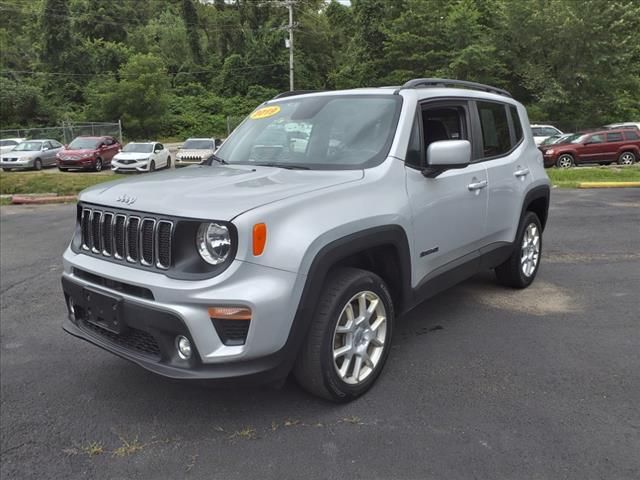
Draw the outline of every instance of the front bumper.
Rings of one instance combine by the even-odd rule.
[[[73,160],[64,160],[58,159],[57,162],[58,167],[67,168],[82,168],[80,169],[89,168],[95,166],[95,158],[83,158],[85,159]]]
[[[200,164],[203,160],[203,158],[195,158],[191,157],[187,159],[183,159],[178,157],[175,162],[175,167],[178,168],[187,166],[192,165],[196,165]]]
[[[79,297],[86,288],[120,298],[122,305],[122,319],[137,338],[120,337],[90,324],[70,312],[63,326],[67,332],[163,376],[184,379],[246,379],[252,382],[274,380],[285,377],[291,368],[297,346],[289,340],[304,280],[295,274],[238,261],[218,277],[200,281],[171,280],[162,274],[142,271],[106,262],[67,250],[62,284],[66,300]],[[207,310],[208,306],[227,306],[242,305],[251,308],[252,317],[245,345],[226,345],[218,334]],[[134,288],[128,291],[105,287],[76,274],[76,268],[111,281],[126,281],[127,285],[148,291],[151,295],[140,295]],[[194,352],[189,362],[178,357],[175,345],[176,335],[184,335],[190,339]],[[141,349],[136,345],[138,341],[143,343]]]
[[[33,167],[34,159],[33,159],[28,160],[8,161],[0,161],[0,168],[31,168]]]
[[[557,155],[551,155],[544,153],[543,156],[543,161],[544,167],[553,167],[555,164],[557,159]]]
[[[112,170],[115,172],[149,172],[149,161],[141,161],[129,164],[124,164],[114,161],[111,165]]]

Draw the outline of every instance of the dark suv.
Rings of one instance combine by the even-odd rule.
[[[630,165],[636,162],[640,157],[640,133],[635,130],[621,130],[614,130],[598,131],[575,135],[562,144],[552,145],[543,150],[544,163],[545,167],[557,166],[559,168],[566,168],[585,163],[593,163],[608,164],[616,162],[622,165]]]
[[[109,136],[100,136],[98,137],[78,137],[71,142],[66,148],[57,155],[57,162],[59,170],[64,171],[71,169],[77,169],[101,171],[104,166],[110,165],[113,157],[118,153],[121,148],[121,144],[115,139]]]

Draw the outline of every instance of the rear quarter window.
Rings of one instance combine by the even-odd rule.
[[[625,130],[624,135],[627,140],[640,140],[640,136],[638,132],[632,130],[630,131],[626,131]]]
[[[518,112],[516,107],[510,104],[509,108],[512,121],[514,130],[515,138],[515,144],[519,143],[523,137],[523,131],[522,126]]]

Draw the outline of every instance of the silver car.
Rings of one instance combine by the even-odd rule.
[[[40,140],[27,140],[22,142],[17,145],[10,151],[0,156],[0,166],[5,172],[14,169],[31,169],[40,170],[44,167],[56,165],[57,154],[65,147],[57,141],[52,139],[42,139]]]
[[[534,281],[542,259],[542,237],[548,214],[550,185],[530,128],[526,110],[504,90],[476,83],[439,79],[415,79],[402,86],[316,93],[287,93],[259,106],[203,165],[88,188],[79,197],[75,235],[64,255],[63,289],[68,312],[64,330],[163,376],[185,379],[233,379],[253,382],[282,381],[291,371],[305,390],[337,402],[350,401],[368,390],[380,374],[390,352],[395,325],[401,315],[429,297],[481,271],[494,269],[498,282],[510,288],[525,288]]]

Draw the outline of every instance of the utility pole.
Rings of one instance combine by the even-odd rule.
[[[294,54],[293,27],[294,29],[293,20],[293,10],[294,0],[288,0],[287,4],[289,12],[289,25],[288,29],[289,33],[289,40],[288,44],[289,50],[289,62],[290,84],[290,91],[294,91]]]

